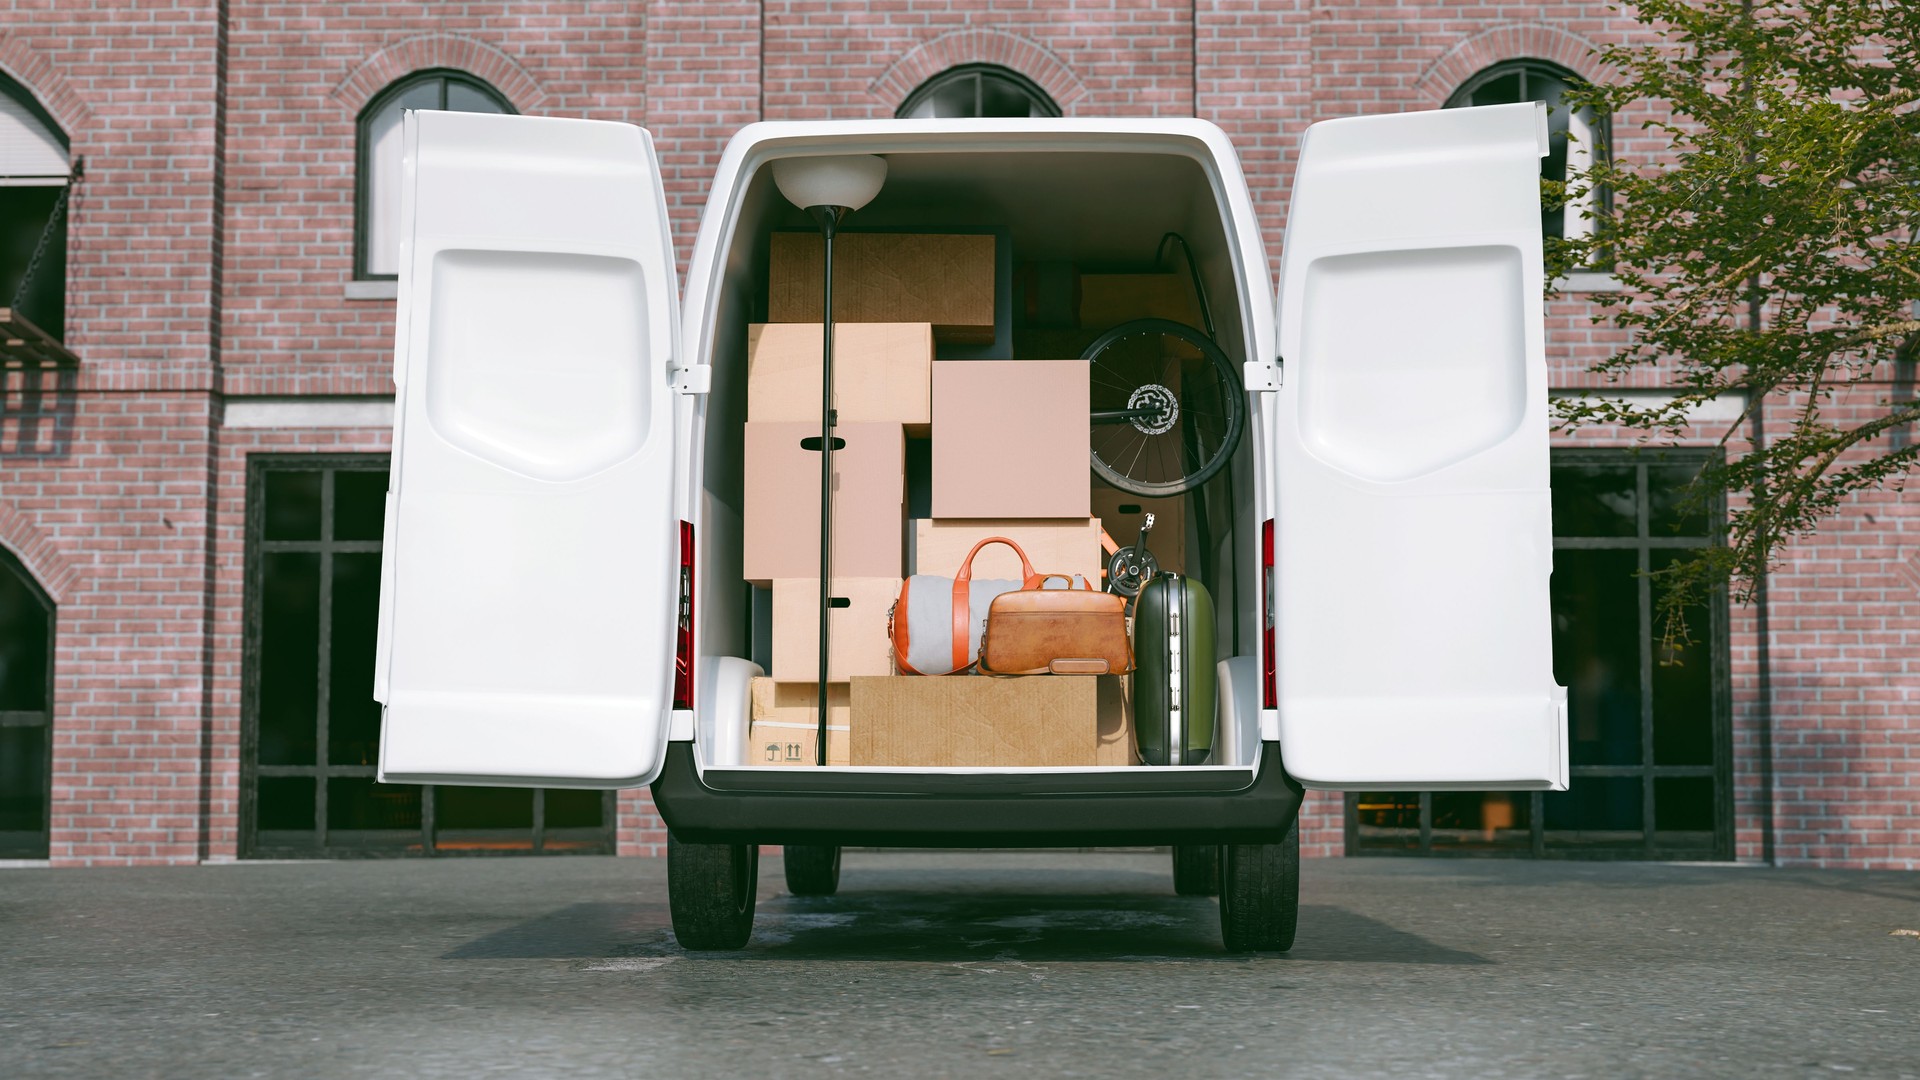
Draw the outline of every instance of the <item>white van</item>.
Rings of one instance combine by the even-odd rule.
[[[1565,789],[1565,692],[1553,683],[1548,593],[1551,558],[1538,166],[1548,135],[1542,106],[1513,105],[1333,120],[1311,126],[1300,143],[1276,304],[1261,231],[1235,151],[1220,128],[1199,119],[904,120],[751,124],[731,140],[712,179],[680,300],[659,160],[646,130],[620,123],[447,112],[408,112],[396,344],[397,409],[385,545],[375,697],[385,705],[379,777],[388,782],[609,788],[649,785],[669,831],[673,925],[687,947],[739,947],[751,932],[759,844],[787,844],[789,875],[807,892],[832,892],[840,846],[1174,845],[1185,891],[1219,891],[1228,947],[1284,950],[1294,938],[1301,790]],[[1244,378],[1249,423],[1236,451],[1232,504],[1217,508],[1215,599],[1222,652],[1215,751],[1208,765],[1059,768],[768,767],[743,764],[751,663],[749,593],[741,572],[747,328],[767,290],[769,234],[810,222],[777,192],[770,164],[787,156],[881,154],[890,166],[883,191],[848,227],[1000,230],[1022,257],[1106,261],[1139,256],[1170,230],[1186,237],[1212,300],[1218,342]]]

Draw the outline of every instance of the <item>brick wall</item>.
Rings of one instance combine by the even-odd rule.
[[[1349,113],[1435,107],[1470,75],[1499,60],[1535,56],[1601,79],[1586,50],[1634,29],[1603,5],[1157,0],[648,3],[337,4],[210,0],[170,7],[95,0],[0,0],[0,67],[35,93],[88,161],[70,230],[68,342],[83,359],[78,374],[36,396],[13,374],[0,420],[0,536],[57,599],[54,859],[64,862],[160,862],[232,857],[237,842],[245,460],[254,451],[380,451],[385,432],[348,429],[237,430],[220,426],[224,400],[264,396],[359,397],[390,395],[392,300],[352,299],[356,116],[385,87],[414,70],[449,67],[488,81],[520,111],[645,122],[655,133],[677,245],[684,259],[720,149],[739,126],[757,119],[887,117],[923,80],[958,63],[1000,63],[1034,80],[1070,115],[1201,115],[1225,127],[1239,149],[1276,264],[1298,135],[1312,120]],[[1773,740],[1763,739],[1754,612],[1731,613],[1736,850],[1743,859],[1763,856],[1771,813],[1773,853],[1784,862],[1920,868],[1920,682],[1913,658],[1920,629],[1920,523],[1909,499],[1881,492],[1853,500],[1836,521],[1787,553],[1773,579]],[[1549,345],[1555,386],[1590,386],[1583,369],[1621,341],[1576,293],[1548,305]],[[617,840],[622,853],[658,853],[664,835],[644,791],[621,797]],[[1338,855],[1345,829],[1340,797],[1313,795],[1302,818],[1307,852]],[[1636,151],[1641,116],[1618,116],[1615,142]],[[1625,445],[1616,432],[1563,437],[1567,445]]]

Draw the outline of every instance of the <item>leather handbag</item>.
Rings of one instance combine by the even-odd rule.
[[[906,579],[889,617],[889,631],[898,672],[911,675],[942,675],[971,671],[979,654],[989,606],[996,596],[1024,589],[1038,589],[1045,579],[1034,572],[1025,552],[1009,538],[996,536],[986,538],[974,545],[953,577],[917,574]],[[982,548],[995,543],[1007,545],[1019,556],[1023,575],[1021,580],[999,579],[973,580],[972,561]]]
[[[1133,670],[1134,659],[1125,618],[1126,599],[1122,596],[1080,588],[1035,587],[1001,594],[991,601],[980,652],[979,670],[992,675],[1078,674],[1125,674]]]

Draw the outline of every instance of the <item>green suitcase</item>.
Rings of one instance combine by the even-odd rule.
[[[1213,745],[1216,689],[1216,667],[1214,607],[1205,585],[1185,575],[1165,573],[1148,580],[1136,601],[1134,631],[1135,670],[1133,688],[1135,736],[1143,760],[1152,765],[1206,763]]]

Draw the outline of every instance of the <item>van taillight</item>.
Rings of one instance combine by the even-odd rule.
[[[1277,669],[1275,645],[1275,630],[1276,620],[1274,586],[1275,549],[1274,519],[1268,519],[1263,523],[1262,544],[1263,623],[1262,629],[1263,665],[1263,708],[1277,709]]]
[[[694,593],[695,577],[694,532],[692,523],[681,521],[680,526],[680,549],[674,681],[672,708],[677,709],[693,709]]]

